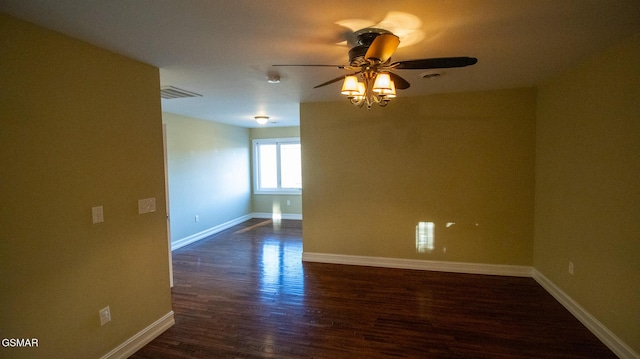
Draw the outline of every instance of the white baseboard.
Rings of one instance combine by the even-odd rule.
[[[594,317],[551,281],[538,271],[534,269],[531,276],[548,292],[570,312],[611,350],[621,359],[640,359],[640,355],[632,349],[621,340],[603,324]]]
[[[277,215],[270,213],[254,212],[249,214],[239,217],[216,226],[172,242],[171,247],[172,251],[193,243],[230,228],[236,225],[253,218],[259,218],[272,219],[277,218]],[[280,219],[291,220],[302,220],[302,214],[280,214]]]
[[[302,261],[314,262],[380,267],[404,269],[439,271],[461,273],[529,277],[532,275],[532,268],[527,266],[505,265],[471,263],[419,260],[378,257],[359,256],[304,252],[302,255]]]
[[[174,313],[172,310],[144,329],[108,353],[101,357],[101,359],[114,359],[127,358],[143,347],[161,334],[175,324]]]
[[[252,218],[276,219],[279,217],[279,219],[292,220],[302,220],[302,214],[285,214],[287,213],[278,214],[262,212],[255,212],[253,213],[252,214]]]
[[[172,251],[180,248],[210,236],[225,230],[250,219],[254,218],[251,213],[226,222],[216,226],[208,229],[180,239],[171,243],[171,249]]]

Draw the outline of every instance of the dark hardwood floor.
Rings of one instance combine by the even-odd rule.
[[[131,358],[464,358],[613,358],[617,357],[550,295],[531,278],[489,276],[337,265],[301,262],[301,221],[284,221],[278,224],[268,220],[254,219],[204,240],[173,252],[174,286],[172,293],[176,324],[135,354]]]

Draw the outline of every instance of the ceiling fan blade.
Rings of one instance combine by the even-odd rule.
[[[425,69],[446,68],[450,68],[463,67],[473,65],[477,63],[477,59],[472,57],[447,57],[443,58],[434,58],[414,60],[402,61],[396,63],[395,69]]]
[[[325,86],[339,81],[344,79],[347,76],[352,76],[358,74],[358,72],[347,75],[344,75],[333,79],[318,85],[313,87],[314,89],[317,88]]]
[[[318,64],[276,64],[270,66],[279,67],[331,67],[340,69],[344,69],[345,65],[338,65]]]
[[[399,44],[400,40],[396,35],[385,33],[386,34],[381,34],[376,37],[375,38],[369,47],[365,55],[365,59],[369,60],[370,59],[379,60],[380,62],[384,62],[388,60],[393,54],[396,50]]]
[[[396,74],[390,72],[389,74],[391,78],[391,79],[394,83],[396,89],[406,89],[410,87],[410,83],[403,78]]]

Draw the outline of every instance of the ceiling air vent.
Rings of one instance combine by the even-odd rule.
[[[178,98],[197,97],[202,97],[202,95],[200,94],[189,91],[172,86],[162,86],[161,89],[161,99],[174,99]]]

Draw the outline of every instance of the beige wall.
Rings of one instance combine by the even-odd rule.
[[[498,264],[532,265],[535,116],[535,89],[526,88],[500,91],[397,98],[386,108],[359,109],[345,102],[331,103],[309,103],[301,105],[301,135],[303,154],[303,178],[304,252]],[[434,248],[420,253],[416,248],[416,227],[419,222],[434,222]]]
[[[22,358],[94,358],[102,356],[172,310],[169,284],[161,120],[158,69],[61,35],[0,14],[0,78],[2,82],[0,89],[0,184],[0,332],[3,338],[38,338],[38,348],[0,348],[0,357]],[[157,212],[141,215],[137,214],[137,200],[156,197]],[[101,328],[98,311],[110,305],[113,320]],[[92,224],[92,206],[104,206],[104,223]]]
[[[538,102],[537,131],[535,235],[534,266],[635,350],[640,352],[640,37],[636,36],[563,75],[539,89]],[[574,262],[574,276],[568,273],[568,261]]]
[[[300,195],[291,194],[281,195],[259,194],[252,194],[253,212],[260,213],[280,213],[286,215],[293,215],[298,216],[302,214],[302,200]],[[250,134],[251,140],[255,139],[270,138],[277,138],[300,137],[300,128],[297,126],[293,127],[263,127],[250,129]],[[252,169],[252,180],[253,178],[253,167]]]

